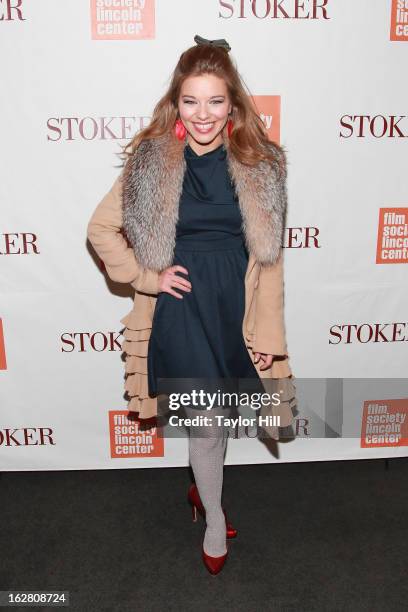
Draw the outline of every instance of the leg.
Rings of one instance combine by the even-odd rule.
[[[227,441],[227,428],[217,422],[214,417],[218,415],[227,416],[228,409],[218,407],[208,411],[186,407],[185,409],[187,417],[192,418],[198,416],[207,416],[212,419],[212,425],[195,425],[190,427],[189,434],[189,457],[199,494],[206,512],[206,522],[207,526],[203,544],[204,551],[211,556],[217,557],[226,553],[226,525],[221,503],[223,479],[224,458]]]

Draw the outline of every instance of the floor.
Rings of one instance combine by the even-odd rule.
[[[44,590],[55,589],[69,591],[71,611],[205,611],[319,611],[376,612],[406,610],[408,598],[408,457],[388,460],[369,460],[226,466],[224,476],[224,505],[231,521],[239,531],[237,539],[229,542],[229,556],[221,574],[212,577],[201,563],[200,550],[204,528],[203,520],[193,523],[186,495],[191,476],[191,468],[175,468],[47,472],[4,472],[0,474],[1,516],[0,544],[1,548],[0,590]],[[47,610],[52,608],[36,607],[30,609]]]

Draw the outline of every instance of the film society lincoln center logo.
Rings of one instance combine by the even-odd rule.
[[[393,41],[408,41],[408,0],[392,0],[391,11],[391,17],[390,40]]]
[[[257,113],[263,122],[268,135],[268,138],[279,143],[280,141],[280,127],[281,105],[281,97],[278,95],[253,95],[251,99]]]
[[[389,264],[408,263],[408,208],[400,207],[398,208],[380,208],[379,213],[378,234],[376,260],[376,264]]]
[[[0,319],[0,370],[7,370],[6,354],[4,338],[3,327],[3,322],[1,318]]]
[[[361,448],[368,448],[408,446],[408,399],[402,399],[372,400],[364,402],[362,419],[361,440]]]
[[[92,39],[101,40],[124,40],[147,39],[155,38],[155,0],[90,0],[91,16],[91,29]]]
[[[157,427],[155,426],[141,428],[139,419],[131,420],[127,418],[128,411],[118,410],[111,410],[109,413],[109,424],[110,442],[111,458],[120,458],[124,459],[137,458],[164,457],[164,438],[158,435]]]

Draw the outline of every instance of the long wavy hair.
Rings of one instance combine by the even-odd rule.
[[[155,106],[150,124],[135,135],[129,143],[122,147],[122,152],[118,155],[123,157],[124,163],[137,149],[142,140],[160,137],[169,132],[173,131],[175,122],[178,117],[178,102],[183,82],[189,77],[210,74],[217,76],[225,81],[230,99],[233,108],[231,117],[234,125],[229,141],[231,152],[242,163],[252,167],[262,160],[268,160],[273,163],[277,163],[281,171],[283,170],[283,156],[278,153],[284,150],[275,142],[275,147],[271,147],[264,124],[256,112],[255,104],[249,91],[225,48],[209,44],[199,44],[189,48],[182,53],[173,72],[168,90]],[[228,138],[225,126],[223,132],[224,138]]]

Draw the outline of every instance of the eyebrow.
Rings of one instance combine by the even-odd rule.
[[[215,98],[223,97],[224,99],[225,95],[223,94],[219,94],[221,95],[215,95],[210,97],[210,99]],[[196,98],[192,95],[188,94],[182,94],[183,97],[187,97]]]

